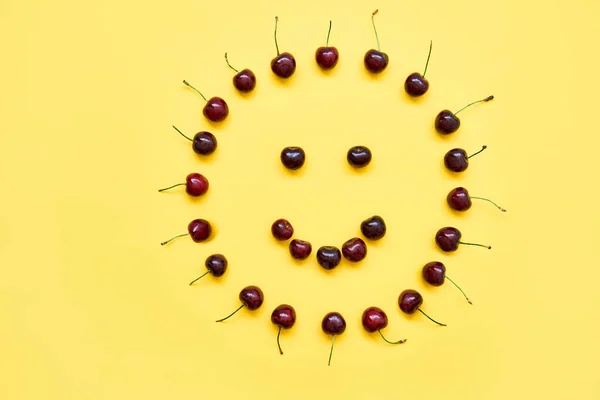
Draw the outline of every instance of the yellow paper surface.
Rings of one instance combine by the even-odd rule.
[[[4,1],[0,6],[2,46],[0,164],[2,195],[0,218],[0,316],[1,399],[431,399],[599,399],[599,298],[597,175],[598,16],[600,7],[595,1],[417,2],[211,2],[180,0],[165,2]],[[312,257],[304,263],[292,262],[285,246],[270,237],[270,223],[281,217],[291,220],[298,238],[311,241],[314,246],[337,245],[359,234],[360,221],[376,213],[389,224],[385,239],[370,246],[366,261],[354,266],[346,262],[327,274]],[[453,110],[492,93],[496,100],[462,111],[460,131],[442,139],[433,128],[433,117],[444,108]],[[509,210],[505,214],[480,201],[464,214],[449,212],[444,196],[455,186],[466,186],[472,195],[490,197]],[[280,17],[279,46],[297,57],[297,73],[287,81],[277,80],[272,73],[274,15]],[[396,348],[363,331],[359,317],[368,306],[383,307],[390,321],[383,332],[391,339],[409,339]],[[210,96],[222,96],[229,104],[230,116],[222,125],[211,124],[202,117],[203,100],[181,83],[184,78]],[[457,226],[465,240],[493,245],[493,250],[461,247],[453,254],[440,253],[432,239],[441,226]],[[382,50],[389,54],[389,67],[378,77],[369,76],[361,62],[365,51],[376,46],[369,15],[375,9]],[[424,263],[436,260],[446,263],[448,275],[465,290],[475,305],[469,306],[453,286],[429,287],[419,276]],[[430,91],[416,102],[405,95],[402,84],[409,73],[423,70],[430,39],[434,47],[428,71]],[[254,313],[244,309],[223,325],[213,322],[239,306],[238,291],[253,283],[265,292],[265,304]],[[409,287],[424,294],[423,310],[449,326],[437,327],[421,315],[405,316],[397,307],[398,294]],[[285,355],[278,354],[270,312],[282,302],[295,306],[298,323],[280,336]],[[200,245],[184,237],[162,248],[158,243],[184,231],[193,218],[206,218],[214,224],[213,239]],[[190,199],[181,188],[157,194],[159,188],[182,182],[189,172],[201,172],[210,180],[210,191],[201,199]],[[456,146],[471,152],[488,146],[459,177],[444,171],[443,153]],[[236,92],[222,54],[227,51],[234,67],[252,69],[259,79],[255,92],[243,97]],[[316,48],[324,45],[329,19],[334,20],[330,43],[339,49],[341,59],[332,73],[321,73],[313,59]],[[201,159],[171,125],[190,135],[202,130],[214,132],[219,144],[215,155]],[[342,312],[348,330],[337,338],[331,366],[327,366],[330,338],[321,332],[321,320],[328,311]],[[212,253],[224,253],[230,266],[223,278],[206,277],[190,288],[187,283],[204,271],[204,259]],[[288,173],[278,161],[282,147],[303,146],[307,163],[298,173]],[[368,145],[375,155],[369,167],[357,173],[346,164],[346,151],[353,145]]]

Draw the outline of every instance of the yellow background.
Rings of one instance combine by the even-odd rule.
[[[473,399],[600,398],[597,245],[600,212],[597,203],[599,5],[597,1],[453,1],[356,3],[309,1],[212,2],[181,0],[162,2],[4,0],[0,5],[0,30],[2,41],[0,168],[2,191],[0,218],[1,399],[161,399],[452,398]],[[388,221],[388,236],[370,248],[367,260],[358,266],[342,265],[328,274],[312,258],[304,263],[292,263],[285,247],[272,239],[268,227],[278,217],[290,219],[298,237],[319,245],[340,244],[359,233],[359,222],[375,213]],[[359,315],[370,305],[381,306],[389,315],[388,338],[408,338],[408,343],[394,348],[362,330]],[[474,195],[490,196],[509,210],[505,214],[482,202],[461,216],[451,213],[444,202],[447,191],[462,184]],[[275,14],[280,16],[279,47],[296,55],[297,74],[283,84],[274,78],[268,66],[275,53],[272,35]],[[429,288],[420,280],[420,266],[431,260],[440,260],[475,303],[470,307],[451,285]],[[223,125],[211,125],[201,116],[202,99],[181,84],[186,79],[210,96],[219,95],[228,100],[231,115]],[[461,113],[462,128],[446,139],[433,130],[433,117],[443,108],[457,109],[491,93],[497,98]],[[462,247],[453,255],[441,254],[432,241],[437,228],[457,225],[464,239],[494,245],[492,250]],[[361,63],[365,51],[376,46],[369,16],[375,8],[382,49],[390,55],[389,68],[377,78],[369,77]],[[452,146],[474,151],[484,144],[489,146],[459,178],[445,173],[441,157]],[[423,309],[449,326],[437,327],[420,315],[408,318],[398,310],[397,297],[404,288],[416,288],[424,294]],[[406,75],[423,69],[430,39],[434,43],[428,75],[432,88],[421,100],[411,101],[402,90]],[[162,248],[159,242],[186,230],[187,222],[199,216],[213,221],[216,233],[210,242],[198,245],[185,237]],[[250,283],[262,287],[266,303],[256,312],[243,311],[222,325],[212,322],[237,307],[239,290]],[[171,127],[172,123],[190,135],[202,129],[214,132],[220,143],[214,156],[202,160]],[[205,197],[192,201],[181,188],[162,195],[155,190],[181,181],[192,170],[206,174],[212,187]],[[296,306],[297,326],[281,335],[285,356],[278,355],[270,312],[281,302]],[[335,310],[345,315],[349,328],[336,342],[331,368],[326,366],[330,340],[319,328],[324,313]],[[331,41],[342,56],[331,74],[320,73],[314,62],[314,49],[324,44],[329,19],[334,20]],[[223,57],[225,50],[236,67],[253,69],[259,80],[254,94],[237,95]],[[204,259],[213,252],[226,253],[231,267],[222,279],[207,277],[192,288],[186,284],[204,270]],[[288,145],[304,146],[308,162],[298,174],[290,174],[278,163],[279,150]],[[375,157],[368,169],[356,174],[345,163],[346,150],[357,143],[370,146]]]

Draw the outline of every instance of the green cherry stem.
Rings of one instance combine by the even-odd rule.
[[[378,9],[372,13],[372,23],[374,30],[376,38],[378,51],[380,51],[380,44],[377,31],[376,28],[374,20],[375,15],[378,13]]]
[[[176,239],[181,237],[189,235],[189,233],[184,233],[186,234],[182,234],[175,236],[172,238],[168,240],[161,243],[162,247],[163,246]]]
[[[464,242],[460,241],[457,243],[464,245],[474,246],[481,247],[489,249],[493,248],[492,247],[488,245],[485,245],[476,243]]]
[[[484,151],[487,147],[486,145],[483,145],[481,150],[480,150],[475,153],[468,156],[467,159],[469,159]]]
[[[335,335],[332,334],[332,339],[330,351],[328,363],[328,366],[330,366],[334,345],[334,341]]]
[[[283,355],[283,353],[282,349],[280,345],[280,335],[282,328],[280,325],[279,328],[277,336],[277,343],[279,350],[280,354]]]
[[[394,342],[392,342],[385,338],[386,337],[382,334],[381,330],[378,330],[379,333],[383,340],[389,344],[401,344],[407,341],[406,340],[406,339],[401,340]]]
[[[453,114],[455,114],[455,115],[467,108],[475,104],[483,102],[487,102],[493,100],[495,96],[491,95],[484,99],[478,100],[471,103],[465,106]]]
[[[428,55],[424,71],[423,75],[423,79],[425,77],[427,70],[431,54],[432,50],[432,41],[430,41],[430,46]]]
[[[206,271],[206,272],[197,278],[193,280],[193,281],[189,283],[190,286],[203,277],[209,273],[211,271]]]
[[[158,192],[161,192],[166,191],[175,187],[186,185],[186,183],[180,183],[176,184],[166,188],[158,190]]]
[[[472,305],[474,304],[470,300],[465,293],[453,280],[446,275],[445,278],[446,279],[450,281],[463,295],[468,303]]]
[[[489,199],[481,197],[473,196],[468,196],[472,199],[476,199],[486,201],[492,204],[497,207],[497,208],[503,212],[506,212],[506,209],[503,208],[493,201]]]
[[[226,320],[235,314],[246,305],[244,304],[243,304],[233,312],[226,317],[218,320],[215,322],[221,322]]]
[[[178,129],[178,128],[173,125],[172,127],[182,136],[188,140],[190,141],[194,141],[189,137],[187,136]]]
[[[439,322],[435,320],[429,316],[423,311],[420,308],[416,309],[420,312],[430,320],[435,323],[441,326],[446,326],[448,325]]]
[[[329,21],[329,26],[326,42],[326,47],[328,47],[329,40],[332,27],[332,21]]]
[[[209,101],[206,98],[200,91],[190,84],[185,80],[183,80],[183,83],[187,86],[194,90],[195,91],[206,101]]]
[[[275,19],[275,24],[274,37],[276,48],[277,54],[279,57],[280,53],[277,40],[277,32],[278,20],[278,16],[276,16]]]
[[[225,53],[225,59],[228,66],[237,73],[239,73],[239,71],[235,68],[232,66],[231,65],[228,60],[227,53]]]

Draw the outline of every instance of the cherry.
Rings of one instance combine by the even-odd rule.
[[[312,246],[310,242],[297,239],[293,239],[289,245],[289,250],[291,255],[294,259],[301,260],[308,258],[312,251]]]
[[[406,339],[401,340],[394,342],[392,342],[385,338],[380,329],[387,327],[388,323],[388,319],[386,313],[378,307],[369,307],[363,312],[362,317],[362,325],[366,331],[372,333],[377,331],[380,335],[384,341],[390,344],[400,344],[406,342]]]
[[[296,62],[293,56],[289,52],[280,53],[277,40],[277,34],[278,18],[276,15],[275,20],[275,31],[274,35],[277,54],[277,56],[271,60],[271,69],[273,73],[281,78],[287,79],[294,74],[296,67]]]
[[[433,319],[426,314],[420,307],[423,302],[423,298],[420,293],[412,289],[408,289],[403,291],[400,295],[398,299],[398,303],[400,308],[404,313],[408,314],[412,314],[417,310],[427,317],[431,321],[441,326],[446,326],[446,324],[441,323]]]
[[[319,47],[316,51],[315,55],[317,64],[324,70],[329,70],[335,67],[338,61],[339,53],[336,47],[328,47],[329,40],[332,24],[330,20],[326,43],[326,47]]]
[[[205,266],[207,270],[206,272],[188,284],[191,285],[209,273],[215,277],[221,277],[225,272],[227,270],[228,262],[225,256],[221,254],[213,254],[208,257],[205,261]]]
[[[467,156],[466,150],[458,148],[452,149],[445,154],[444,159],[444,163],[447,169],[454,172],[461,172],[465,171],[468,167],[470,158],[484,151],[487,147],[485,144],[482,149],[473,154],[469,156]]]
[[[365,146],[354,146],[348,150],[347,156],[347,160],[350,165],[357,168],[361,168],[367,166],[371,162],[372,156],[370,149]]]
[[[417,72],[410,74],[407,78],[404,85],[406,93],[413,97],[417,97],[421,96],[427,92],[429,87],[429,82],[425,77],[431,53],[432,47],[432,41],[430,41],[430,46],[428,55],[424,71],[422,75]]]
[[[224,120],[228,116],[229,112],[228,105],[222,98],[218,97],[213,97],[207,100],[205,96],[197,89],[184,80],[183,83],[198,93],[207,103],[203,109],[203,113],[205,117],[211,121],[215,122],[219,122]]]
[[[361,231],[363,235],[368,239],[373,240],[378,240],[384,237],[386,233],[386,225],[383,219],[379,215],[375,215],[365,220],[361,223]]]
[[[246,307],[250,310],[253,311],[257,309],[262,305],[264,300],[264,296],[262,291],[259,287],[255,286],[248,286],[241,290],[239,295],[239,299],[243,304],[233,312],[226,317],[218,320],[215,322],[221,322],[226,320],[238,312],[241,308]]]
[[[173,128],[185,138],[192,142],[192,147],[194,152],[201,155],[208,155],[212,154],[215,150],[217,146],[217,141],[215,137],[211,132],[203,131],[196,133],[193,139],[190,138],[181,132],[177,127],[173,126]]]
[[[340,250],[336,247],[332,246],[321,246],[317,251],[317,260],[320,266],[327,270],[333,269],[337,267],[341,261],[341,254]]]
[[[341,314],[337,312],[331,312],[326,314],[322,322],[322,329],[325,334],[331,335],[332,341],[329,357],[328,366],[330,366],[334,345],[334,341],[335,335],[341,335],[345,331],[346,327],[346,322]]]
[[[178,235],[168,240],[161,243],[161,245],[165,245],[177,238],[185,236],[190,235],[193,241],[199,243],[204,241],[208,239],[212,233],[212,229],[211,225],[207,220],[203,219],[195,219],[188,224],[188,233]]]
[[[185,183],[179,183],[163,189],[157,190],[160,192],[166,191],[172,188],[185,185],[186,187],[186,192],[191,196],[200,196],[206,193],[209,187],[208,180],[202,175],[198,173],[191,173],[187,175]]]
[[[233,79],[233,84],[236,89],[242,93],[246,93],[251,91],[255,88],[256,82],[256,78],[254,74],[251,70],[247,69],[243,69],[242,71],[239,71],[230,64],[227,57],[227,53],[225,53],[225,59],[227,64],[236,74]]]
[[[497,207],[500,211],[506,212],[506,210],[491,200],[486,198],[470,196],[467,189],[463,187],[458,187],[453,189],[448,193],[447,198],[447,202],[450,207],[451,208],[457,211],[465,211],[471,208],[472,204],[471,199],[475,199],[487,201]]]
[[[372,14],[372,23],[374,30],[377,42],[377,50],[373,49],[368,50],[365,55],[364,60],[365,67],[372,73],[381,73],[387,67],[389,59],[388,55],[380,50],[380,45],[377,32],[374,21],[374,16],[379,12],[376,9]]]
[[[457,250],[459,244],[466,245],[482,247],[489,249],[491,249],[491,246],[484,245],[475,243],[464,242],[460,241],[461,237],[461,233],[457,228],[451,227],[445,227],[438,230],[436,234],[435,239],[436,243],[441,250],[445,252],[453,252]]]
[[[292,170],[296,170],[300,168],[304,165],[306,156],[304,150],[299,147],[292,146],[285,148],[281,151],[280,158],[283,165],[288,169]]]
[[[425,281],[434,286],[441,286],[444,282],[445,278],[446,279],[451,282],[463,295],[468,303],[472,305],[473,304],[461,288],[450,278],[446,274],[446,268],[443,263],[435,261],[425,264],[422,270],[422,274]]]
[[[484,99],[473,102],[465,106],[458,111],[454,113],[448,110],[443,110],[436,116],[435,123],[435,127],[438,132],[445,135],[450,134],[456,131],[460,126],[460,119],[456,116],[458,113],[471,106],[478,103],[491,101],[495,97],[492,95]]]
[[[281,348],[279,339],[282,328],[285,329],[290,329],[295,323],[296,319],[296,315],[295,311],[293,307],[287,304],[282,304],[277,307],[273,310],[271,317],[271,322],[279,327],[277,337],[277,344],[281,355],[283,355],[283,352]]]
[[[277,219],[272,225],[271,230],[272,234],[277,240],[281,241],[285,241],[289,239],[293,236],[294,230],[291,224],[288,220],[284,219]]]
[[[342,252],[344,257],[349,261],[354,262],[358,262],[362,260],[366,257],[367,253],[367,247],[364,241],[357,237],[349,240],[344,243],[342,247]]]

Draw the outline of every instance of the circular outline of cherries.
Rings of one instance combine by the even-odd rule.
[[[321,246],[316,252],[317,263],[323,268],[329,270],[336,268],[344,257],[348,262],[357,263],[367,256],[367,245],[363,239],[355,237],[346,241],[340,249],[335,246]],[[297,260],[306,260],[312,253],[311,242],[293,238],[294,230],[290,222],[283,218],[275,221],[271,227],[272,236],[279,241],[291,240],[289,244],[290,255]],[[271,62],[271,71],[283,81],[294,74],[297,64],[291,53],[279,51],[277,36],[278,17],[275,17],[274,37],[277,55]],[[443,227],[435,234],[435,243],[444,252],[455,252],[461,244],[491,249],[491,246],[462,241],[461,231],[453,227]],[[404,343],[406,339],[391,342],[380,331],[388,325],[387,315],[382,309],[373,306],[366,309],[362,315],[362,325],[368,333],[378,332],[383,340],[392,345]],[[493,95],[467,105],[455,112],[445,109],[438,113],[434,122],[436,131],[442,135],[448,135],[457,131],[460,126],[460,120],[456,114],[473,105],[493,100]],[[422,278],[432,286],[441,286],[447,279],[460,291],[468,303],[473,304],[464,292],[446,273],[446,266],[437,260],[423,265]],[[490,203],[502,211],[507,211],[488,198],[471,196],[465,187],[458,187],[448,192],[447,203],[451,209],[463,212],[471,208],[473,198]],[[220,97],[206,98],[200,91],[184,80],[185,85],[198,93],[206,102],[202,113],[211,122],[222,122],[229,114],[227,103]],[[377,41],[377,50],[371,49],[366,52],[363,63],[371,74],[379,74],[386,69],[389,59],[387,54],[381,51],[374,18],[378,10],[372,13],[371,20]],[[289,304],[281,304],[273,310],[270,321],[278,327],[277,342],[279,353],[283,354],[280,342],[281,330],[292,328],[296,321],[296,310]],[[439,326],[447,326],[432,318],[422,310],[423,296],[415,289],[406,289],[399,295],[398,304],[401,311],[410,315],[418,311]],[[229,315],[215,322],[225,321],[244,307],[252,311],[260,308],[264,300],[264,294],[259,287],[251,285],[242,289],[239,294],[240,306]],[[191,142],[193,151],[202,156],[211,155],[216,150],[217,140],[211,132],[200,131],[191,139],[173,125],[176,131]],[[332,337],[328,363],[330,365],[336,336],[346,331],[346,321],[339,312],[330,312],[322,319],[322,331]],[[429,51],[423,74],[416,72],[409,75],[405,82],[404,89],[409,96],[418,97],[428,92],[429,82],[425,77],[433,45],[430,41]],[[444,155],[444,163],[447,169],[455,173],[463,172],[468,168],[469,159],[485,150],[485,146],[469,156],[464,149],[453,148]],[[161,243],[165,245],[175,239],[189,235],[194,242],[201,243],[211,237],[212,229],[210,222],[204,219],[195,219],[188,224],[188,231]],[[383,218],[377,214],[360,222],[361,234],[369,241],[379,240],[385,236],[387,227]],[[209,181],[200,173],[190,173],[184,182],[159,190],[161,192],[184,185],[188,195],[198,197],[208,192]],[[315,59],[320,68],[328,70],[335,68],[340,56],[336,47],[328,46],[332,24],[330,20],[326,45],[317,49]],[[256,77],[250,69],[236,70],[230,63],[225,52],[226,63],[236,74],[233,78],[233,85],[239,92],[246,93],[252,91],[256,84]],[[220,278],[226,271],[229,263],[223,254],[212,254],[205,261],[206,272],[188,284],[192,285],[207,274]],[[282,165],[291,170],[300,169],[305,163],[305,153],[301,147],[285,147],[280,154]],[[365,146],[354,146],[347,153],[347,162],[355,168],[364,168],[371,162],[372,152]]]

